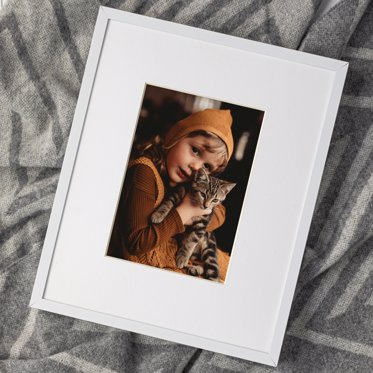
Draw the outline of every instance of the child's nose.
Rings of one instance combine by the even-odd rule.
[[[198,170],[203,167],[203,162],[199,162],[195,161],[192,163],[191,163],[189,167],[190,167],[193,172]]]

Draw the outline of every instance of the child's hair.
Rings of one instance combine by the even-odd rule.
[[[221,163],[218,168],[212,174],[217,175],[224,171],[228,163],[228,154],[226,144],[216,134],[206,131],[200,130],[196,130],[179,139],[166,147],[163,143],[163,139],[157,135],[152,139],[144,143],[137,145],[134,150],[130,158],[136,158],[141,156],[145,156],[151,159],[159,171],[163,178],[167,173],[166,168],[166,150],[170,149],[179,142],[182,138],[192,138],[198,136],[202,136],[210,140],[212,140],[209,146],[205,147],[206,151],[217,154],[221,160]]]

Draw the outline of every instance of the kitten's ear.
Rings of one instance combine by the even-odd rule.
[[[221,189],[225,194],[226,196],[236,185],[236,183],[233,183],[225,181],[221,181],[222,185],[221,183]]]
[[[196,173],[196,180],[203,181],[208,181],[208,175],[205,169],[204,168],[200,168]]]

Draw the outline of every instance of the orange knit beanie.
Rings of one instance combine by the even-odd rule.
[[[210,132],[218,136],[226,144],[228,156],[228,161],[233,153],[234,143],[231,130],[232,122],[232,117],[230,111],[230,110],[207,109],[192,114],[186,118],[176,123],[167,133],[164,140],[164,147],[172,146],[176,142],[190,133],[195,131],[202,130]]]

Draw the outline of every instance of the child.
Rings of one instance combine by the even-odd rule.
[[[192,224],[192,217],[212,213],[209,209],[204,210],[197,206],[192,206],[188,193],[179,206],[175,207],[160,224],[151,224],[150,217],[155,208],[159,205],[163,198],[170,188],[190,180],[193,173],[200,168],[204,167],[208,173],[217,174],[224,170],[233,151],[233,139],[231,131],[232,118],[229,110],[206,109],[191,115],[175,124],[165,135],[163,142],[146,147],[142,152],[142,156],[130,162],[128,168],[109,247],[108,255],[119,257],[140,263],[180,272],[186,272],[176,267],[176,260],[177,244],[173,236],[183,232],[186,225]],[[218,205],[214,210],[213,215],[207,229],[213,231],[224,223],[225,215],[225,209],[223,205]],[[218,250],[218,258],[222,280],[224,280],[229,256]]]

